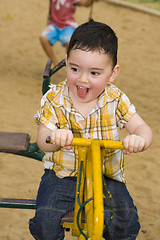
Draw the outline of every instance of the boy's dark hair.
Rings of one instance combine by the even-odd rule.
[[[117,63],[117,57],[118,43],[118,39],[114,31],[107,25],[103,23],[94,21],[95,20],[91,19],[89,21],[83,24],[76,28],[71,38],[68,49],[67,53],[67,57],[68,59],[71,50],[79,49],[85,51],[98,51],[102,53],[107,54],[109,55],[112,61],[113,65],[113,68]]]

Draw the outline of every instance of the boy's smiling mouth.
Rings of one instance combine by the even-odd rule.
[[[89,91],[90,89],[88,87],[77,85],[77,95],[80,97],[85,97]]]

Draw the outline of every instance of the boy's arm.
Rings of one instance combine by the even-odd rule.
[[[123,139],[123,143],[125,148],[124,153],[128,154],[133,152],[135,152],[133,153],[140,152],[146,149],[151,145],[153,136],[151,128],[147,125],[141,117],[136,113],[135,113],[131,119],[128,122],[125,127],[127,131],[128,131],[130,135],[127,136]]]
[[[53,130],[53,131],[46,127],[44,124],[40,123],[39,127],[38,128],[37,140],[37,144],[40,149],[45,152],[52,152],[56,151],[59,147],[63,147],[69,150],[70,148],[71,150],[71,146],[70,146],[73,139],[73,135],[71,131],[67,129],[61,129]],[[49,135],[53,144],[48,144],[46,143],[46,139]]]

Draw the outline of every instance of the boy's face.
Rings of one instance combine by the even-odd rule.
[[[76,50],[71,50],[70,54],[66,62],[67,80],[67,84],[69,88],[69,94],[73,101],[81,102],[86,103],[96,100],[98,97],[104,90],[106,86],[107,82],[113,82],[119,72],[119,68],[118,64],[113,70],[112,62],[109,55],[101,53],[98,51],[90,52],[92,51],[83,51],[79,49],[74,49]],[[118,72],[117,70],[118,67]]]

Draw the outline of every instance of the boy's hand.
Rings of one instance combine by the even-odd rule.
[[[71,144],[73,139],[73,134],[70,130],[66,129],[59,129],[52,131],[51,138],[52,142],[58,146],[60,146],[68,150],[72,149],[71,148]]]
[[[145,147],[145,145],[146,143],[144,138],[134,134],[132,135],[128,135],[123,139],[123,143],[125,150],[123,150],[123,153],[126,154],[135,153],[143,151],[143,150]]]

